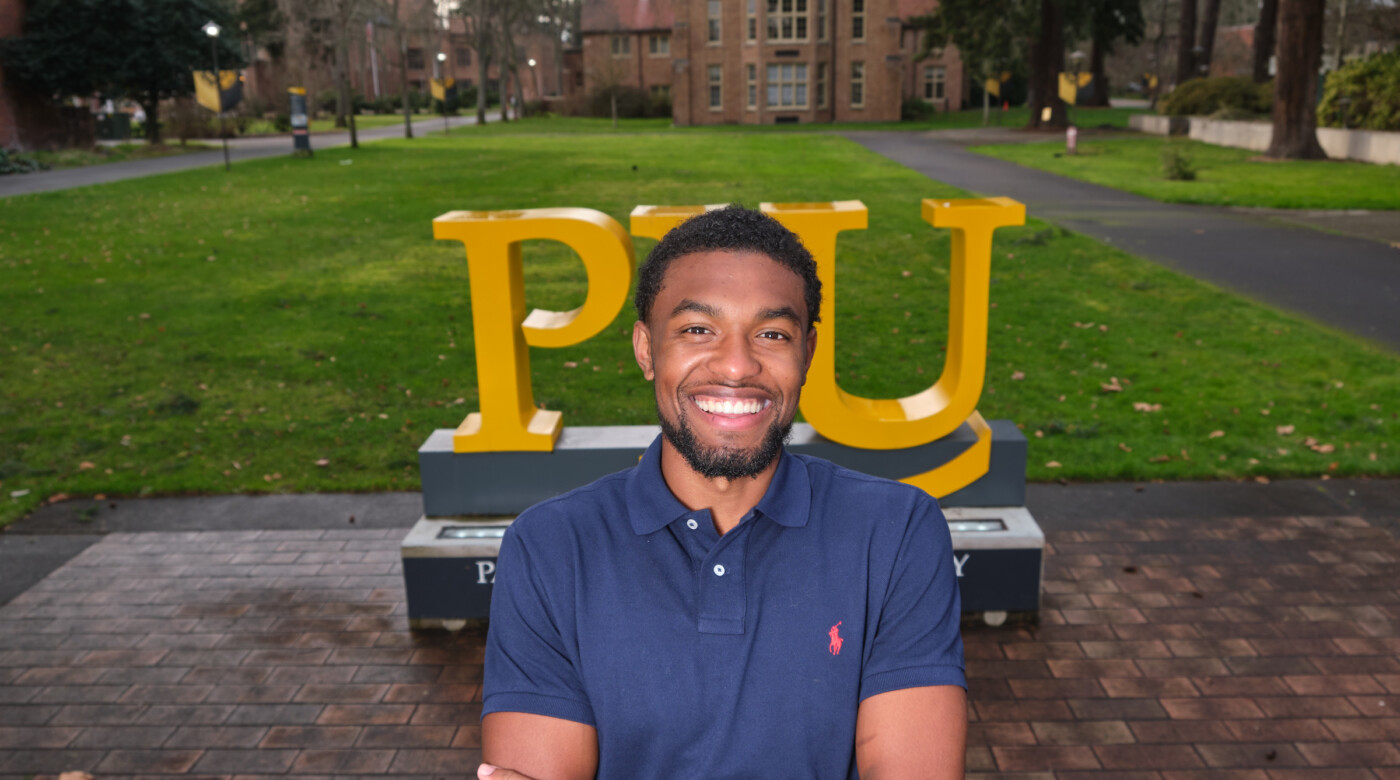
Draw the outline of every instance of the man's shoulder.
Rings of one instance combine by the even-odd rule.
[[[565,528],[575,528],[593,523],[600,523],[617,514],[619,509],[625,509],[625,487],[631,468],[599,478],[592,482],[533,505],[520,514],[511,526],[511,533],[530,535],[554,535]]]
[[[820,498],[826,501],[855,501],[871,507],[886,507],[903,506],[913,510],[926,510],[937,507],[937,502],[925,491],[909,484],[860,472],[815,456],[793,454],[806,465],[814,498]]]

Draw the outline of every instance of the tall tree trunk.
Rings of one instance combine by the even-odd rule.
[[[1105,64],[1106,56],[1105,51],[1107,47],[1095,38],[1092,42],[1090,62],[1091,84],[1091,96],[1085,105],[1097,107],[1110,107],[1109,84]]]
[[[1340,69],[1344,63],[1345,59],[1347,18],[1348,8],[1348,0],[1341,0],[1337,35],[1336,58],[1336,68]]]
[[[1201,56],[1195,64],[1200,75],[1208,75],[1213,56],[1213,50],[1221,5],[1221,0],[1206,0],[1201,26],[1200,40]]]
[[[1262,83],[1269,81],[1269,63],[1274,53],[1278,20],[1278,0],[1262,0],[1259,20],[1255,27],[1253,59],[1253,82]]]
[[[412,112],[408,91],[409,87],[407,69],[407,39],[404,28],[404,22],[400,16],[401,0],[394,0],[393,9],[395,23],[396,39],[399,54],[398,65],[401,107],[404,119],[405,138],[413,139]]]
[[[1195,77],[1195,56],[1196,0],[1181,0],[1179,21],[1176,84],[1179,85]]]
[[[351,148],[358,148],[358,139],[354,119],[355,109],[350,79],[350,25],[349,20],[350,8],[347,2],[338,15],[339,28],[337,32],[338,92],[338,103],[343,107],[344,113],[342,117],[349,131]]]
[[[1062,12],[1058,0],[1041,0],[1040,29],[1039,34],[1032,46],[1031,59],[1031,113],[1027,129],[1062,129],[1067,127],[1067,110],[1058,93],[1058,80],[1064,56]],[[1042,114],[1045,107],[1051,108],[1049,120],[1042,120]]]
[[[477,13],[474,20],[477,45],[478,80],[476,118],[478,125],[485,125],[487,121],[488,80],[489,76],[489,25],[487,19],[489,5],[488,0],[477,0]]]
[[[1272,140],[1266,156],[1279,159],[1327,159],[1316,137],[1316,105],[1318,74],[1322,56],[1325,10],[1325,0],[1280,0],[1277,72],[1274,91]]]
[[[146,96],[146,100],[141,103],[146,116],[143,128],[147,143],[151,145],[159,145],[162,141],[159,113],[159,97],[157,92],[151,91]]]
[[[1151,108],[1155,110],[1165,79],[1163,63],[1168,23],[1169,0],[1162,0],[1160,19],[1157,31],[1157,36],[1153,42],[1153,76],[1156,80],[1156,84],[1150,87],[1151,91]]]

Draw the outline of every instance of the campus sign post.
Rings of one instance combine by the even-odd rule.
[[[484,212],[452,211],[433,220],[435,238],[461,241],[466,248],[481,406],[454,429],[435,430],[419,450],[426,515],[402,543],[410,619],[416,627],[461,625],[463,620],[486,617],[500,536],[509,521],[528,506],[634,464],[659,431],[657,426],[565,427],[561,412],[538,409],[533,398],[528,348],[560,348],[582,343],[608,327],[627,303],[636,264],[632,236],[657,239],[689,217],[714,206],[639,206],[631,213],[630,233],[608,215],[590,209],[560,208]],[[807,423],[794,425],[789,450],[823,457],[854,469],[910,483],[939,499],[950,521],[965,611],[982,613],[995,624],[1007,613],[1038,610],[1043,536],[1024,506],[1026,439],[1010,420],[985,420],[976,408],[985,379],[992,238],[996,228],[1024,224],[1024,206],[1006,198],[921,201],[922,218],[935,228],[951,230],[948,337],[943,372],[933,385],[904,398],[865,398],[842,390],[836,377],[837,234],[867,228],[869,211],[858,201],[763,205],[759,207],[798,235],[814,257],[824,290],[816,350],[799,406]],[[540,239],[564,242],[582,259],[589,284],[583,306],[567,312],[525,309],[521,243]]]

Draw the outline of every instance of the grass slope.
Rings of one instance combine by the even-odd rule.
[[[1343,161],[1270,161],[1249,150],[1215,146],[1194,141],[1156,138],[1130,138],[1081,143],[1077,156],[1064,155],[1064,143],[980,146],[973,151],[1042,170],[1139,194],[1164,202],[1230,206],[1311,209],[1400,209],[1400,167]],[[1198,174],[1193,181],[1168,180],[1163,173],[1163,152],[1172,148],[1189,159]]]
[[[240,163],[231,174],[204,170],[0,201],[0,332],[6,352],[0,379],[0,524],[54,495],[413,489],[417,486],[416,449],[432,428],[455,426],[477,403],[466,263],[459,243],[432,240],[431,219],[447,210],[579,206],[601,209],[623,222],[634,204],[862,199],[871,209],[870,230],[842,236],[840,248],[838,366],[845,389],[870,396],[902,396],[926,387],[940,371],[946,326],[948,238],[919,220],[919,199],[959,194],[837,137],[820,135],[682,134],[571,138],[466,136],[385,142],[308,160],[281,158]],[[1021,422],[1031,440],[1030,479],[1137,479],[1400,473],[1394,430],[1400,382],[1398,358],[1239,299],[1082,237],[1037,224],[998,232],[994,255],[989,370],[981,411]],[[631,358],[628,310],[600,335],[574,348],[531,351],[536,401],[564,411],[567,424],[638,424],[655,419],[650,391]],[[535,243],[525,247],[528,304],[566,310],[582,303],[583,266],[558,244]]]

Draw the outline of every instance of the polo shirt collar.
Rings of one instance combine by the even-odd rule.
[[[639,535],[647,535],[663,528],[692,511],[686,507],[672,494],[661,472],[662,435],[658,435],[645,452],[638,464],[627,477],[628,512],[633,531]],[[797,457],[784,449],[770,486],[754,509],[783,527],[794,528],[806,526],[809,518],[811,505],[811,486],[806,464]]]

